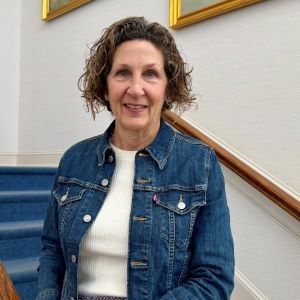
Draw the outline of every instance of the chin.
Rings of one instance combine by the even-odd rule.
[[[138,118],[134,119],[126,120],[127,121],[123,122],[123,127],[129,130],[135,130],[133,131],[143,130],[152,127],[153,124],[152,123],[145,119],[139,119]]]
[[[133,131],[143,130],[149,127],[150,124],[149,124],[145,122],[134,122],[126,124],[126,126],[123,126],[129,130],[135,130]]]

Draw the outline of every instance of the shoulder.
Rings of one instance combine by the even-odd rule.
[[[104,151],[107,146],[109,143],[109,138],[114,127],[114,123],[113,121],[110,125],[102,134],[85,139],[73,145],[68,149],[66,151],[64,155],[65,156],[84,154],[88,155],[92,152],[96,153]]]
[[[206,169],[208,170],[215,164],[219,164],[219,160],[215,150],[204,142],[198,139],[182,133],[177,131],[177,130],[173,128],[175,135],[175,149],[177,149],[176,154],[185,154],[184,156],[187,158],[192,158],[192,161],[197,161],[195,160],[202,161],[204,164]]]
[[[92,162],[97,163],[97,153],[100,142],[103,138],[103,134],[100,135],[85,139],[76,143],[67,149],[64,153],[60,162],[60,165],[64,168],[71,168],[75,166],[76,165],[78,166],[83,164],[83,163],[87,164],[92,163]]]
[[[211,147],[202,141],[193,137],[190,136],[182,133],[175,130],[174,129],[175,133],[176,139],[181,142],[187,144],[194,145],[198,145],[200,147],[206,148],[212,150],[214,150]]]
[[[74,144],[65,151],[64,156],[67,156],[75,154],[80,154],[81,152],[85,152],[94,149],[96,149],[103,135],[102,133],[101,135],[99,135],[82,140]]]
[[[98,157],[98,148],[100,143],[103,138],[103,135],[97,135],[99,136],[92,137],[78,142],[66,150],[61,159],[59,164],[58,173],[60,176],[80,178],[85,174],[91,173],[98,165],[99,160]]]
[[[187,149],[191,149],[193,151],[198,151],[208,153],[214,152],[214,150],[213,148],[202,141],[200,140],[180,132],[179,132],[173,128],[175,135],[175,144],[179,145],[179,146]]]

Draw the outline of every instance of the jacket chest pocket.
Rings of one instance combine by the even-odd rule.
[[[160,233],[161,237],[169,242],[169,244],[173,244],[177,247],[185,250],[188,246],[193,230],[198,211],[201,206],[205,205],[205,190],[195,191],[170,190],[165,192],[158,194],[156,203],[159,208],[158,213],[159,213]]]
[[[69,182],[65,180],[61,181],[59,180],[57,187],[53,192],[53,194],[58,204],[59,222],[59,229],[61,233],[65,232],[66,226],[70,227],[69,221],[70,223],[74,218],[73,214],[77,214],[79,206],[82,200],[87,189],[73,182]]]
[[[54,190],[53,194],[57,201],[60,206],[64,206],[73,202],[81,200],[87,188],[83,188],[79,185],[74,183],[68,182],[59,182],[58,187]]]

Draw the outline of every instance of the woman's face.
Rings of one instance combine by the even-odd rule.
[[[108,98],[112,112],[116,120],[116,130],[127,131],[139,131],[158,130],[160,125],[160,120],[162,108],[164,102],[167,83],[167,77],[164,70],[164,60],[161,51],[150,42],[143,40],[133,40],[124,42],[117,48],[113,58],[112,67],[107,78]]]

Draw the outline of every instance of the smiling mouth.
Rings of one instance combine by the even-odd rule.
[[[132,104],[124,104],[125,107],[129,109],[135,109],[139,110],[137,109],[142,109],[147,108],[147,105]]]

